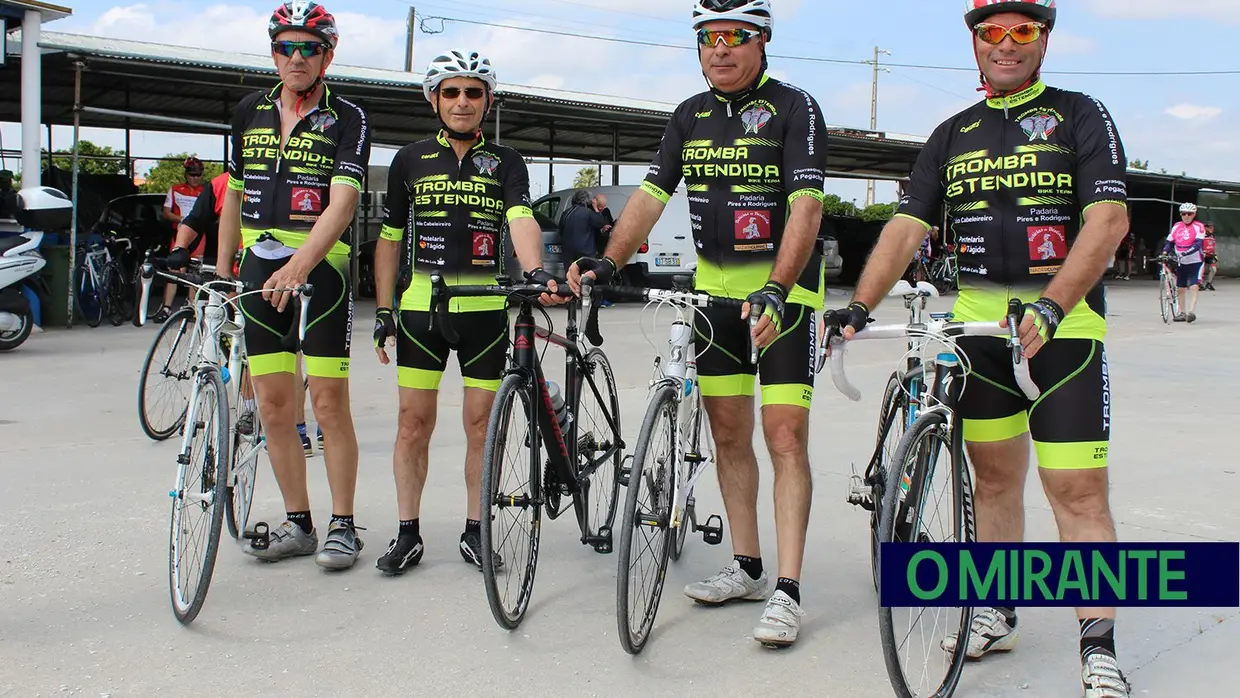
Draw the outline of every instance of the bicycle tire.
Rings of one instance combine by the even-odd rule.
[[[235,428],[231,430],[233,435],[230,465],[228,477],[226,519],[227,527],[231,537],[237,540],[246,529],[253,502],[253,494],[257,478],[259,453],[265,448],[260,446],[264,438],[261,416],[256,409],[253,415],[253,432],[248,436],[238,433]],[[237,461],[242,455],[248,455],[244,464]]]
[[[601,381],[595,371],[591,371],[595,379],[594,383],[608,402],[607,410],[615,422],[615,431],[610,435],[615,451],[608,461],[591,474],[573,500],[577,520],[585,537],[601,536],[604,528],[610,530],[614,523],[618,503],[620,468],[623,453],[619,446],[621,438],[621,423],[617,388],[610,362],[600,348],[591,348],[583,358],[583,367],[601,369],[603,376]],[[581,403],[583,392],[590,388],[584,377],[578,374],[577,402],[572,413],[578,421],[578,448],[583,441],[581,433]],[[606,509],[603,516],[590,520],[590,502],[599,491],[606,500]],[[582,464],[579,458],[574,467],[580,472]],[[599,424],[598,428],[606,428],[606,424]],[[594,396],[591,391],[588,395],[592,400]]]
[[[702,402],[699,386],[695,383],[693,393],[687,398],[690,402],[689,411],[692,416],[689,428],[693,432],[689,435],[688,450],[700,457],[703,443],[710,445],[709,424]],[[670,553],[671,560],[675,562],[680,559],[689,532],[695,521],[695,514],[692,503],[693,489],[686,487],[686,507],[680,516]],[[677,468],[677,473],[684,473],[681,486],[687,486],[687,481],[696,466],[688,461],[682,452]],[[707,436],[704,442],[702,437],[705,432]]]
[[[138,390],[138,413],[140,425],[144,433],[153,440],[158,441],[166,440],[179,430],[183,423],[188,407],[189,396],[185,395],[179,415],[168,426],[156,425],[149,411],[146,389],[150,381],[153,361],[164,338],[171,332],[176,331],[173,348],[169,353],[168,364],[172,364],[172,353],[176,351],[183,345],[187,353],[186,369],[191,368],[194,349],[192,340],[194,317],[193,308],[183,307],[172,314],[157,332],[147,353],[140,376]]]
[[[131,303],[130,295],[126,286],[124,275],[118,262],[114,260],[107,263],[103,268],[104,286],[107,298],[106,305],[106,313],[112,326],[119,326],[135,316]]]
[[[1170,324],[1173,317],[1174,289],[1169,290],[1169,281],[1165,271],[1160,277],[1160,310],[1162,319],[1165,324]]]
[[[200,406],[206,403],[205,396],[215,395],[213,433],[208,433],[197,418],[206,414],[194,409],[196,419],[187,442],[189,446],[186,462],[180,464],[170,519],[169,564],[170,598],[174,614],[182,624],[189,624],[198,616],[208,592],[217,556],[226,505],[226,492],[230,437],[227,394],[220,373],[213,367],[206,367],[197,373],[198,387],[196,401]],[[181,564],[178,532],[182,529],[181,515],[184,510],[196,505],[184,506],[185,478],[190,469],[196,467],[193,444],[200,437],[214,440],[214,451],[208,441],[205,445],[202,464],[203,494],[210,492],[211,498],[206,548],[202,555],[199,577],[188,599],[181,596],[180,572]]]
[[[921,516],[919,504],[925,500],[929,454],[919,447],[924,439],[934,437],[948,429],[948,418],[944,412],[936,410],[924,413],[910,426],[901,440],[894,462],[900,464],[914,463],[908,498],[902,501],[900,486],[889,487],[884,496],[880,529],[880,542],[896,542],[910,537],[907,532],[897,533],[897,527],[917,531]],[[930,694],[911,688],[901,663],[899,654],[901,643],[896,637],[891,607],[879,606],[879,627],[884,659],[891,684],[898,698],[950,698],[958,684],[966,657],[967,643],[958,642],[938,687]],[[947,447],[950,453],[953,515],[953,523],[960,542],[971,540],[974,527],[973,508],[965,503],[973,497],[971,492],[965,497],[960,488],[968,486],[967,466],[957,430],[951,432]],[[967,638],[972,609],[962,609],[960,621],[956,628],[959,637]],[[910,508],[914,509],[911,524],[906,520]]]
[[[531,381],[522,373],[510,373],[504,378],[497,392],[489,420],[483,452],[483,467],[481,479],[481,515],[480,540],[482,551],[482,573],[489,607],[497,623],[509,631],[517,628],[524,618],[532,594],[538,556],[542,500],[541,466],[539,454],[540,434],[537,424],[530,420],[530,407],[535,404]],[[520,412],[514,416],[527,425],[529,458],[525,466],[529,468],[529,487],[527,508],[532,512],[527,530],[529,550],[525,560],[527,568],[521,576],[517,599],[510,609],[500,597],[499,580],[500,570],[495,567],[496,549],[492,526],[496,524],[497,509],[503,509],[499,492],[505,446],[514,406],[520,406]],[[505,562],[508,576],[513,574],[516,560],[510,556]]]
[[[666,419],[670,430],[668,456],[675,459],[680,445],[676,437],[677,417],[676,387],[665,385],[655,392],[648,405],[634,450],[619,541],[617,580],[617,627],[621,646],[630,654],[636,655],[643,650],[649,638],[657,613],[665,580],[671,547],[668,535],[671,511],[671,478],[675,477],[675,463],[664,463],[647,479],[647,460],[659,423]],[[634,539],[644,527],[661,529],[661,539],[657,547],[638,543],[637,552],[654,549],[656,572],[652,591],[644,606],[640,626],[634,630],[630,609],[631,573],[636,563],[631,558],[635,547]],[[637,510],[640,492],[645,484],[655,484],[659,488],[651,494],[651,512],[646,512],[639,518]]]
[[[100,296],[87,267],[87,262],[82,262],[74,270],[72,281],[75,297],[75,309],[90,328],[97,328],[102,322],[104,313],[103,300]]]
[[[874,507],[870,517],[870,547],[872,575],[875,591],[878,592],[880,571],[879,560],[879,532],[881,524],[881,512],[888,481],[888,460],[894,461],[894,455],[905,432],[904,423],[904,410],[908,404],[908,396],[903,388],[907,377],[898,372],[893,372],[889,377],[880,406],[879,425],[873,459],[877,459],[876,467],[877,471],[871,483],[871,499]],[[888,443],[892,443],[891,455],[888,457],[885,447]]]

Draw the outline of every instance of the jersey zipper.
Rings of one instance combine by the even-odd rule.
[[[1000,227],[999,242],[1000,278],[1011,278],[1008,274],[1008,257],[1006,248],[1008,235],[1007,230],[1008,220],[996,210],[995,214],[999,219]],[[1006,144],[1009,125],[1008,98],[1004,97],[1003,106],[1004,120],[1000,132],[1000,150],[997,157],[1004,158],[1007,154],[1007,148]]]

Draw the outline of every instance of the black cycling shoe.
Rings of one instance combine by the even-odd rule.
[[[479,535],[470,532],[462,534],[459,547],[462,557],[465,561],[473,564],[481,570],[482,566],[483,554]],[[493,553],[493,565],[495,569],[500,569],[503,565],[502,557],[497,553]]]
[[[378,558],[376,562],[376,568],[385,573],[391,575],[403,574],[409,568],[418,564],[423,556],[424,548],[423,542],[420,536],[415,540],[409,535],[392,540],[386,553]]]

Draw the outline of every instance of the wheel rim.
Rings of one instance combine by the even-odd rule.
[[[633,645],[643,645],[654,623],[666,575],[666,564],[669,553],[670,497],[670,480],[675,470],[677,445],[674,402],[666,402],[643,454],[643,462],[634,462],[628,487],[637,489],[628,496],[636,500],[632,517],[623,535],[629,536],[627,600],[628,628]]]
[[[613,526],[618,495],[618,467],[622,454],[613,437],[613,432],[607,421],[607,416],[618,422],[619,418],[618,398],[609,365],[605,361],[591,362],[595,385],[608,404],[605,412],[586,379],[580,379],[580,397],[576,414],[577,426],[578,457],[583,468],[602,459],[598,467],[587,480],[587,503],[586,522],[589,535],[598,535],[601,528]]]
[[[494,449],[500,460],[499,473],[490,468],[490,482],[483,483],[490,493],[488,519],[488,534],[482,545],[484,557],[493,551],[500,556],[501,567],[496,568],[492,560],[484,560],[484,571],[490,574],[489,583],[506,620],[513,624],[523,616],[531,595],[537,554],[540,508],[535,502],[529,445],[538,435],[525,417],[528,412],[527,396],[523,390],[511,390],[501,407],[502,420],[497,429]],[[523,411],[514,415],[515,408]]]
[[[172,550],[170,557],[173,603],[178,615],[184,615],[192,606],[198,594],[198,588],[208,561],[214,507],[219,504],[215,499],[215,479],[218,467],[214,436],[218,431],[218,396],[212,382],[204,381],[201,385],[196,409],[194,431],[191,436],[188,463],[179,470],[176,490],[172,493],[173,499],[170,539]]]
[[[142,377],[140,415],[151,432],[158,437],[171,435],[181,424],[184,419],[192,389],[193,367],[191,363],[194,352],[191,319],[185,315],[179,319],[173,318],[161,329],[153,347]]]

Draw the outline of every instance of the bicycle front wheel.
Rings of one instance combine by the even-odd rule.
[[[639,654],[648,640],[659,606],[672,544],[668,536],[671,521],[673,486],[678,456],[676,387],[665,385],[654,393],[646,412],[636,445],[629,475],[619,546],[617,581],[617,620],[621,646],[630,654]]]
[[[1160,279],[1160,306],[1161,316],[1165,324],[1171,324],[1175,313],[1175,305],[1177,301],[1176,292],[1173,284],[1170,280],[1165,269]]]
[[[138,387],[138,415],[143,432],[154,441],[162,441],[172,436],[181,426],[185,418],[192,382],[195,350],[194,309],[184,307],[173,313],[157,332],[143,364]]]
[[[484,445],[481,487],[481,507],[482,523],[480,534],[483,561],[482,570],[488,603],[495,619],[502,627],[511,630],[519,626],[527,610],[532,593],[538,555],[542,501],[539,429],[531,417],[531,410],[536,403],[531,382],[522,374],[512,373],[505,378],[499,387],[491,413]]]
[[[595,348],[585,354],[578,379],[578,404],[573,412],[576,423],[578,471],[592,469],[574,499],[575,511],[584,536],[608,539],[614,522],[618,500],[618,487],[620,462],[623,456],[620,441],[620,423],[618,394],[611,365],[601,349]],[[609,542],[600,552],[611,552]]]
[[[172,499],[169,564],[171,600],[174,614],[181,623],[188,624],[196,618],[204,603],[214,569],[226,504],[226,494],[230,431],[227,396],[222,378],[216,369],[209,367],[199,372],[194,401],[190,408],[185,451],[180,455],[176,489],[170,492]]]
[[[923,413],[909,428],[901,441],[892,464],[910,475],[907,491],[894,478],[884,495],[880,527],[880,543],[905,541],[961,543],[972,539],[972,492],[963,448],[942,410]],[[891,683],[899,698],[946,698],[952,695],[959,681],[965,657],[971,608],[894,608],[879,606],[880,633],[885,661]]]

